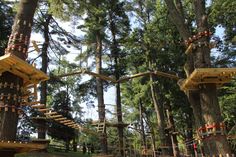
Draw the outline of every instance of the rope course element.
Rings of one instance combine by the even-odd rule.
[[[37,92],[37,84],[41,82],[41,81],[45,81],[49,79],[49,77],[41,71],[37,69],[23,60],[12,54],[7,51],[12,51],[17,50],[15,51],[26,53],[28,47],[29,37],[27,36],[24,37],[22,34],[15,33],[15,34],[11,36],[9,42],[8,47],[6,50],[8,54],[0,57],[0,76],[3,73],[8,72],[19,77],[23,80],[23,85],[9,82],[0,82],[0,88],[2,92],[0,95],[0,110],[4,110],[4,112],[16,112],[16,114],[22,114],[26,115],[23,110],[23,106],[29,106],[35,108],[39,108],[44,107],[36,104],[40,103],[36,100],[38,99]],[[24,143],[15,141],[6,141],[2,140],[0,143],[0,151],[9,150],[13,150],[18,153],[44,149],[48,146],[49,142],[48,140],[41,141],[35,140],[31,142]],[[5,93],[9,91],[11,93]],[[23,24],[26,25],[25,21]],[[17,42],[17,44],[14,43]]]
[[[35,84],[37,84],[40,82],[45,81],[49,79],[49,77],[41,71],[37,69],[33,66],[24,61],[16,56],[12,54],[7,54],[5,55],[0,57],[0,74],[7,71],[20,77],[24,80],[24,86]]]
[[[212,34],[213,33],[208,30],[205,31],[197,33],[199,34],[193,35],[192,37],[188,37],[190,38],[184,41],[186,46],[188,46],[192,43],[193,43],[198,40],[204,37],[208,37],[212,35]]]
[[[96,134],[96,132],[87,128],[83,127],[77,123],[70,119],[68,119],[62,115],[58,113],[52,109],[48,108],[40,108],[37,110],[46,116],[44,117],[34,117],[31,119],[37,119],[54,120],[56,122],[68,127],[69,127],[82,132],[88,132],[86,133]]]
[[[109,122],[104,119],[104,121],[99,121],[101,120],[95,121],[94,122],[93,120],[92,125],[96,127],[98,133],[104,133],[106,127],[127,127],[131,124],[127,124],[122,122],[123,123],[117,122],[119,123],[115,122]]]
[[[185,54],[189,54],[193,52],[192,51],[196,49],[198,47],[209,47],[211,49],[216,47],[216,43],[211,42],[211,43],[204,41],[206,42],[203,42],[191,43],[188,47],[185,52]]]
[[[7,141],[1,140],[0,143],[0,149],[14,149],[17,153],[28,152],[38,150],[42,150],[47,148],[49,141],[44,141],[44,144],[42,144],[43,142],[41,141],[42,142],[35,140],[34,140],[31,142],[25,142],[11,141]]]
[[[140,73],[125,77],[121,78],[118,80],[116,80],[110,77],[100,74],[99,74],[85,70],[86,69],[81,69],[83,70],[80,70],[73,72],[60,75],[57,75],[56,78],[60,78],[76,75],[86,74],[96,77],[100,78],[105,81],[109,81],[113,83],[121,83],[131,79],[144,76],[149,75],[154,75],[170,78],[175,80],[179,80],[180,78],[178,76],[171,74],[159,71],[148,72]]]
[[[187,79],[183,80],[179,80],[179,82],[181,90],[185,91],[188,90],[198,90],[202,88],[204,88],[207,86],[204,84],[209,84],[214,83],[219,87],[226,83],[230,82],[236,74],[236,68],[196,68]]]
[[[222,122],[218,124],[216,123],[210,124],[206,124],[206,125],[199,128],[198,127],[197,134],[198,138],[200,138],[202,140],[207,137],[214,135],[214,136],[219,135],[225,135],[225,126],[223,122]]]

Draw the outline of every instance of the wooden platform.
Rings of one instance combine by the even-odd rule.
[[[46,74],[39,70],[34,67],[21,59],[12,54],[7,54],[5,55],[0,57],[0,74],[6,71],[10,72],[24,79],[24,85],[33,84],[38,84],[39,82],[48,80],[49,78]]]
[[[24,143],[13,141],[15,142],[5,141],[0,141],[0,151],[8,150],[12,150],[17,152],[18,153],[30,152],[33,151],[46,149],[48,145],[48,141],[46,144],[45,141],[42,145],[42,143],[32,142],[29,143],[25,142]]]
[[[197,68],[199,69],[195,69],[190,76],[186,79],[185,79],[181,85],[181,90],[185,91],[186,90],[197,90],[199,89],[199,85],[204,84],[214,83],[218,86],[221,86],[225,83],[227,83],[231,81],[236,74],[236,68]]]

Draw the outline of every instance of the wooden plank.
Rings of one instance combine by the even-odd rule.
[[[101,79],[106,81],[110,81],[114,83],[118,82],[114,79],[110,77],[100,74],[99,74],[92,72],[86,71],[83,73],[85,73],[89,75],[91,75],[95,77],[101,78]]]
[[[39,112],[46,112],[52,110],[48,108],[45,109],[38,109]]]
[[[193,48],[193,44],[191,43],[188,47],[186,51],[185,50],[185,54],[187,54],[191,53]]]
[[[62,121],[68,119],[64,117],[55,119],[57,121]]]
[[[75,122],[71,121],[73,122],[64,123],[64,125],[68,125],[75,124]]]
[[[49,113],[44,113],[44,115],[53,115],[58,113],[56,112],[47,112]]]
[[[40,104],[40,101],[35,101],[33,102],[23,102],[22,106],[23,105],[28,106],[37,105],[35,104]]]
[[[74,124],[70,124],[72,125],[68,125],[68,127],[72,127],[76,125]]]
[[[41,104],[39,105],[33,105],[30,107],[37,109],[45,108],[47,106],[45,104]]]
[[[126,81],[130,79],[133,79],[139,77],[150,75],[155,75],[169,78],[177,80],[181,79],[175,75],[159,71],[155,71],[153,72],[145,72],[136,74],[126,77],[120,78],[122,79],[117,80],[117,82],[121,82],[121,83]]]
[[[52,116],[48,116],[53,119],[55,118],[64,117],[61,115],[54,115]]]
[[[154,71],[153,74],[160,76],[169,78],[177,80],[181,79],[178,77],[178,76],[164,72],[158,71]]]
[[[65,121],[60,121],[60,123],[66,123],[72,121],[70,120],[63,120]]]

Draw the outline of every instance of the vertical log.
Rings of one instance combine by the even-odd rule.
[[[27,52],[30,38],[32,23],[33,25],[33,18],[35,10],[37,6],[38,0],[21,0],[18,8],[16,16],[14,20],[14,24],[12,28],[12,32],[10,37],[9,39],[8,46],[5,52],[6,53],[10,53],[15,55],[23,60],[27,59]],[[0,113],[0,117],[1,121],[0,126],[0,140],[14,141],[16,138],[17,126],[18,120],[18,116],[17,112],[11,112],[3,110]],[[4,72],[0,78],[0,83],[6,82],[9,84],[13,83],[16,87],[17,85],[21,88],[23,84],[23,80],[17,76],[13,74],[8,72]],[[0,91],[2,93],[5,95],[11,94],[12,95],[16,94],[19,98],[21,95],[21,91],[16,89],[5,88],[1,88]],[[19,107],[20,103],[20,102],[12,98],[10,99],[4,99],[3,102],[6,105]],[[6,156],[11,157],[13,157],[15,152],[14,151],[10,151]],[[8,153],[3,151],[4,153],[0,151],[0,154]]]

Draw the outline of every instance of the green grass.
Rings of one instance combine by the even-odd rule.
[[[61,152],[53,152],[43,153],[33,152],[35,153],[20,154],[16,155],[16,157],[91,157],[91,155],[86,154],[82,154],[82,152],[67,152],[69,153]]]

